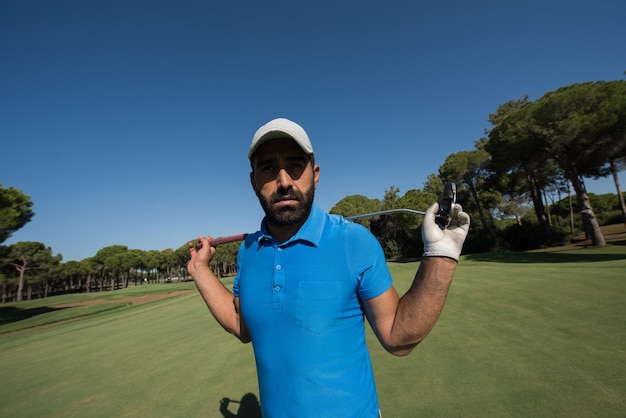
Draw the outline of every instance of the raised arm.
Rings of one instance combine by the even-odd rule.
[[[199,292],[212,314],[224,329],[238,338],[245,343],[251,341],[243,319],[240,313],[239,299],[228,289],[223,284],[211,270],[209,266],[209,262],[215,253],[216,249],[210,246],[210,237],[206,238],[198,237],[199,250],[194,243],[188,243],[191,259],[188,264],[188,271],[192,276]]]
[[[435,214],[439,206],[435,203],[426,212],[422,229],[424,244],[424,257],[410,288],[401,299],[394,287],[377,297],[364,301],[364,308],[366,315],[380,342],[390,353],[401,356],[409,354],[415,346],[427,336],[434,327],[442,311],[465,238],[469,229],[469,217],[458,204],[449,226],[442,230],[435,222]]]

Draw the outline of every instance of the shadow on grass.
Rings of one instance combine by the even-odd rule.
[[[52,312],[58,311],[67,308],[63,308],[45,306],[32,308],[23,309],[17,307],[11,306],[9,307],[0,307],[0,325],[3,325],[16,322],[23,320],[29,319],[36,316],[46,314]]]
[[[557,252],[508,252],[506,253],[490,253],[470,254],[464,256],[467,260],[508,263],[564,263],[587,262],[597,262],[621,260],[626,259],[626,254],[594,253],[585,254],[584,252],[575,253]]]
[[[223,417],[228,418],[261,418],[261,410],[256,395],[247,392],[242,398],[240,402],[229,398],[223,398],[220,402],[220,411]],[[232,403],[237,405],[237,412],[233,413],[228,407]]]

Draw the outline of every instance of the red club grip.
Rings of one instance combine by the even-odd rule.
[[[248,234],[236,234],[238,235],[233,235],[215,238],[211,239],[210,244],[212,246],[219,246],[217,245],[233,242],[240,241],[244,240],[247,235]]]
[[[210,240],[210,246],[216,247],[216,246],[227,243],[241,241],[245,239],[248,234],[238,234],[234,235],[227,236],[214,238]],[[203,246],[199,240],[195,244],[196,250],[200,250]]]

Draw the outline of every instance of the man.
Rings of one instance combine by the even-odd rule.
[[[435,222],[436,202],[426,211],[422,232],[425,246],[424,257],[410,289],[401,299],[392,284],[382,249],[373,235],[365,228],[336,215],[329,215],[312,203],[321,168],[315,164],[313,147],[302,126],[286,119],[275,119],[262,126],[254,135],[248,155],[251,165],[250,182],[266,214],[259,231],[246,237],[238,252],[238,272],[231,293],[209,269],[208,264],[215,251],[208,238],[200,237],[197,244],[189,243],[191,258],[188,267],[199,291],[213,315],[224,328],[244,342],[252,341],[258,373],[261,409],[264,417],[379,417],[379,409],[372,369],[365,341],[364,314],[381,344],[393,355],[407,355],[431,331],[441,312],[469,226],[469,217],[457,206],[449,226],[442,230]]]

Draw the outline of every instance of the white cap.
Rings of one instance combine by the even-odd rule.
[[[288,137],[292,139],[308,154],[313,154],[313,148],[311,143],[307,134],[301,126],[294,122],[284,118],[278,118],[273,120],[272,120],[259,128],[254,135],[248,154],[248,158],[250,159],[259,146],[269,140]]]

